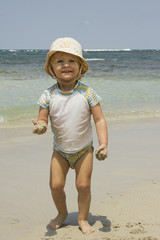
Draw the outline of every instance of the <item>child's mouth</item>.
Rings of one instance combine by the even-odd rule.
[[[73,71],[64,71],[61,73],[71,73]]]

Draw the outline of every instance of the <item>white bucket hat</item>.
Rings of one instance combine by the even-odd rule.
[[[59,38],[57,39],[51,44],[50,49],[47,55],[45,66],[45,70],[50,76],[55,77],[50,68],[50,64],[49,64],[51,56],[57,52],[63,52],[71,54],[79,57],[81,61],[81,78],[88,70],[88,65],[87,61],[83,58],[82,53],[82,48],[79,42],[72,38],[64,37],[66,38]]]

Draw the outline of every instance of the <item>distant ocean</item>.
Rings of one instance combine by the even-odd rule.
[[[92,50],[86,49],[84,52],[84,56],[87,60],[89,65],[89,71],[81,81],[86,84],[94,88],[98,94],[102,97],[102,107],[108,121],[143,119],[155,119],[160,118],[160,50],[132,50],[128,49],[120,50],[113,49],[109,50]],[[51,79],[44,71],[44,64],[48,50],[0,50],[0,125],[9,123],[32,119],[37,116],[38,108],[36,102],[43,90],[49,87],[55,83],[55,80]]]

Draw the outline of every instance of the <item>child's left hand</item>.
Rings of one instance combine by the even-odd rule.
[[[107,146],[102,146],[102,145],[95,151],[95,155],[97,159],[101,161],[102,160],[103,160],[108,157],[108,155]]]

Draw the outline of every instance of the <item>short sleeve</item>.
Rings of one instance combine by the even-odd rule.
[[[96,93],[94,89],[90,88],[89,87],[87,92],[88,92],[87,96],[88,94],[87,99],[88,102],[90,107],[92,107],[96,105],[100,102],[102,98]]]
[[[37,102],[38,104],[44,108],[49,108],[49,104],[50,100],[48,91],[46,89],[42,94]]]

